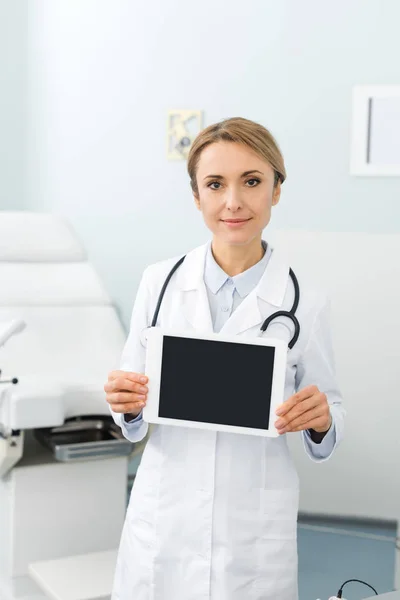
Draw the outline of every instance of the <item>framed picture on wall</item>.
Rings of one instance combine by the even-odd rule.
[[[167,138],[167,156],[168,160],[186,160],[191,146],[195,137],[202,128],[203,114],[201,110],[170,110],[168,113]]]
[[[377,176],[400,176],[400,85],[390,86],[356,86],[353,91],[353,106],[351,152],[351,160],[350,171],[352,175]]]

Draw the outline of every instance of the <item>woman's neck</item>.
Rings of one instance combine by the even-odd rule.
[[[227,275],[233,277],[245,271],[253,266],[261,260],[265,253],[265,250],[262,244],[261,239],[257,238],[247,245],[240,246],[224,244],[215,239],[212,242],[212,252],[215,260]]]

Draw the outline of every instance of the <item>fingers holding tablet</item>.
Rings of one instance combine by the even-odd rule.
[[[148,379],[144,374],[122,371],[112,371],[108,376],[108,380],[103,387],[106,394],[106,399],[113,411],[119,413],[129,414],[135,417],[139,415],[146,403],[147,399],[148,389],[147,385]]]

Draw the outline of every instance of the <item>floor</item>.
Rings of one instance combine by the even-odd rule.
[[[396,529],[392,524],[372,524],[360,522],[323,520],[300,515],[298,531],[299,573],[299,600],[328,600],[331,596],[335,596],[343,583],[349,579],[360,579],[370,584],[381,594],[392,591],[394,582]],[[350,600],[360,600],[374,595],[374,592],[367,587],[357,583],[350,583],[344,589],[343,598]]]
[[[380,594],[393,590],[395,562],[395,544],[396,530],[394,525],[370,525],[366,523],[336,522],[316,522],[300,517],[298,533],[299,563],[299,600],[327,600],[331,596],[335,596],[342,583],[349,579],[360,579],[372,585]],[[359,583],[350,583],[344,588],[343,597],[349,600],[359,600],[374,595],[373,591]]]

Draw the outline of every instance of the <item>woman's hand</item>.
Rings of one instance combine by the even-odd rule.
[[[148,379],[145,375],[131,372],[119,371],[112,371],[108,376],[108,380],[104,387],[106,394],[106,399],[115,413],[122,413],[129,416],[129,420],[135,418],[139,415],[146,403],[148,390],[147,385]]]
[[[319,433],[325,433],[331,428],[332,420],[326,394],[320,392],[317,386],[308,386],[291,397],[277,409],[276,413],[280,418],[274,423],[280,435],[289,432],[294,432],[311,429]]]

